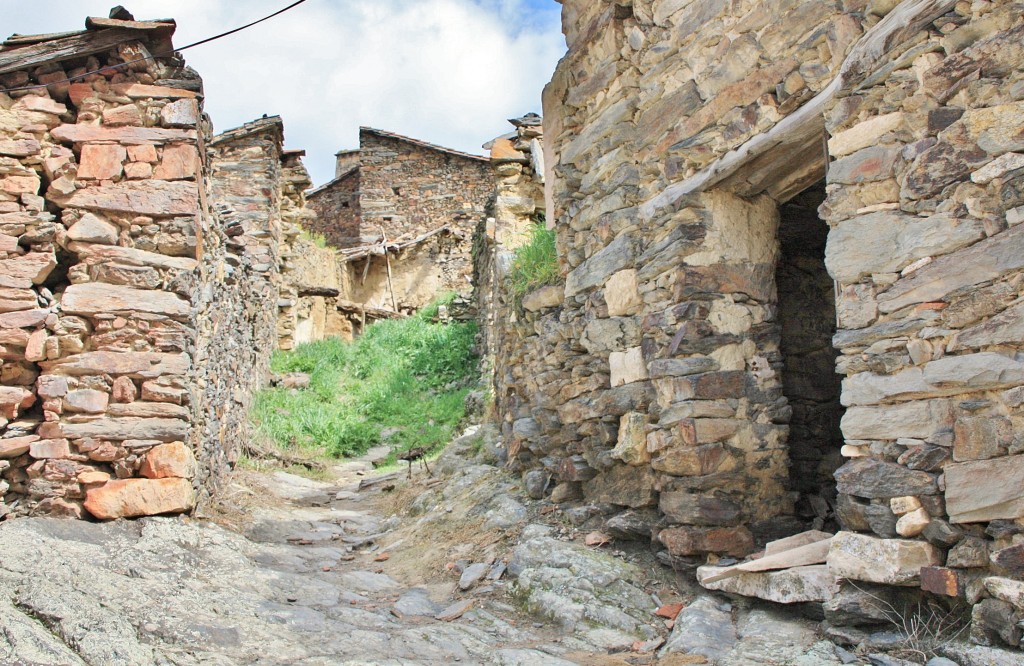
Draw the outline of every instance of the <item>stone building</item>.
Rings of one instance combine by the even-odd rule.
[[[471,240],[476,225],[482,217],[493,189],[493,179],[488,159],[380,130],[361,127],[359,151],[344,151],[337,153],[337,175],[332,181],[308,193],[308,206],[318,214],[305,228],[325,237],[329,245],[348,251],[342,253],[352,277],[351,301],[382,309],[416,309],[445,291],[470,292]],[[387,261],[391,262],[389,283]]]
[[[1019,2],[934,0],[813,2],[676,0],[564,0],[563,23],[569,49],[543,95],[548,219],[557,231],[565,283],[560,295],[526,311],[500,366],[498,406],[510,444],[510,463],[560,501],[582,496],[616,536],[656,539],[666,562],[681,566],[702,563],[707,555],[745,556],[771,541],[811,527],[838,532],[807,565],[773,573],[739,575],[707,585],[785,602],[831,600],[834,621],[853,587],[888,583],[974,603],[973,639],[982,643],[1019,644],[1024,566],[1024,340],[1019,299],[1024,259],[1024,20]],[[718,578],[704,567],[700,579]]]
[[[301,193],[287,186],[297,158],[283,152],[280,118],[265,119],[210,140],[210,124],[202,112],[202,81],[172,50],[173,21],[136,21],[122,9],[109,18],[89,18],[84,32],[10,38],[0,51],[0,238],[2,242],[0,320],[3,351],[0,432],[0,515],[43,514],[108,518],[189,510],[215,488],[248,437],[247,412],[252,393],[265,380],[277,326],[281,227],[301,217]]]

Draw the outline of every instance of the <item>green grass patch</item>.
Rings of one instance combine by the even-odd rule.
[[[299,235],[299,239],[309,242],[320,248],[327,248],[327,240],[323,233],[313,232],[303,229]]]
[[[359,455],[378,443],[388,443],[396,453],[420,446],[435,450],[450,441],[465,414],[464,398],[477,378],[477,360],[472,351],[476,333],[476,323],[439,324],[431,321],[437,312],[437,303],[406,319],[382,321],[369,326],[362,336],[350,344],[335,338],[303,345],[290,352],[275,352],[271,366],[277,373],[304,372],[311,376],[310,388],[302,390],[270,388],[257,394],[252,415],[260,432],[282,447],[312,450],[336,457]]]
[[[510,291],[517,300],[533,290],[545,285],[556,284],[560,279],[560,274],[555,243],[555,231],[547,229],[542,219],[530,231],[529,239],[525,244],[514,250],[513,259],[508,276]]]

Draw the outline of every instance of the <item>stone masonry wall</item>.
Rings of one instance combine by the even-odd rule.
[[[386,235],[388,243],[408,242],[447,226],[449,232],[429,237],[424,242],[405,247],[391,257],[391,284],[382,254],[373,251],[367,268],[365,253],[358,252],[344,263],[351,289],[348,296],[355,303],[373,308],[407,310],[420,308],[445,291],[470,292],[472,234],[493,192],[493,183],[488,160],[381,130],[360,128],[360,150],[338,153],[338,177],[309,193],[309,207],[317,213],[304,227],[325,237],[329,245],[339,248],[360,248],[381,242]]]
[[[463,232],[468,240],[493,189],[493,180],[487,158],[465,155],[369,128],[360,128],[360,223],[362,236],[379,239],[382,227],[389,241],[401,238],[413,238],[447,224]],[[469,274],[468,261],[465,274]]]
[[[907,66],[831,105],[825,116],[829,137],[828,196],[820,211],[831,227],[825,261],[838,285],[839,331],[835,338],[845,414],[841,423],[849,461],[836,473],[844,526],[883,537],[927,542],[929,565],[920,585],[932,593],[965,595],[975,605],[972,639],[1018,646],[1022,632],[1013,628],[1024,615],[1021,598],[1007,596],[1006,589],[1023,588],[1024,560],[1024,330],[1020,304],[1024,209],[1024,21],[1021,2],[957,3],[955,10],[935,21],[903,58]],[[851,577],[871,580],[877,573],[856,571]]]
[[[524,426],[531,429],[530,396],[536,395],[537,383],[548,377],[545,359],[553,358],[542,337],[544,326],[537,321],[536,298],[528,300],[529,309],[521,307],[509,293],[506,278],[516,248],[523,243],[538,214],[545,210],[543,183],[543,164],[531,158],[540,151],[542,132],[539,117],[531,117],[528,123],[513,121],[517,126],[513,139],[501,137],[490,143],[491,160],[496,181],[495,194],[489,216],[481,220],[474,238],[474,293],[480,328],[480,346],[483,358],[481,365],[494,389],[496,416],[510,449],[509,460],[517,471],[521,439],[515,436]],[[561,287],[552,286],[543,292],[557,302],[542,304],[549,307],[561,302]],[[547,317],[557,319],[557,314],[547,313]]]
[[[214,481],[222,477],[251,437],[248,415],[252,394],[268,383],[270,352],[277,347],[277,320],[279,295],[282,288],[280,269],[283,221],[282,210],[287,208],[284,186],[283,125],[279,117],[260,119],[216,136],[209,144],[208,200],[212,202],[216,247],[207,247],[203,265],[203,294],[197,315],[202,339],[196,355],[197,374],[191,387],[193,403],[199,406],[193,417],[192,440],[204,463],[204,471]]]
[[[1022,128],[1021,3],[908,0],[901,3],[672,0],[564,1],[563,24],[569,49],[544,94],[549,223],[554,223],[566,274],[564,301],[539,308],[516,353],[526,390],[497,395],[511,426],[510,462],[534,481],[550,479],[558,500],[582,494],[590,507],[573,512],[577,520],[604,514],[604,528],[620,537],[655,538],[675,565],[703,560],[704,554],[745,555],[767,540],[838,519],[842,527],[818,576],[918,586],[931,593],[965,596],[975,607],[974,640],[1018,644],[1024,504],[1018,459],[1022,332],[1017,314]],[[798,244],[799,261],[824,261],[836,291],[838,372],[845,377],[838,407],[833,384],[794,394],[792,358],[811,350],[792,337],[836,325],[786,324],[786,291],[813,290],[820,316],[829,317],[821,271],[813,280],[792,280],[794,218],[779,207],[827,176],[827,197],[819,212],[830,227],[823,255],[819,240]],[[848,462],[835,473],[835,489],[806,486],[808,469],[819,486],[838,463],[834,422],[844,409],[842,430]],[[820,428],[817,447],[807,456],[807,433]],[[802,492],[812,510],[793,515]],[[816,369],[835,352],[823,348]]]
[[[199,107],[200,80],[177,61],[148,61],[91,75],[85,73],[166,47],[171,25],[161,29],[131,30],[123,40],[93,55],[55,59],[35,69],[4,74],[3,86],[12,87],[82,75],[75,83],[12,92],[2,97],[5,139],[4,230],[10,240],[0,270],[6,276],[2,310],[5,321],[4,426],[2,440],[4,512],[83,516],[83,508],[99,518],[191,508],[204,479],[198,475],[188,430],[194,407],[189,387],[198,335],[192,312],[201,290],[197,277],[205,219],[200,197],[203,169]],[[114,28],[87,30],[85,40],[102,41]]]
[[[360,170],[354,167],[346,171],[330,182],[308,193],[308,207],[317,214],[304,225],[308,231],[322,235],[331,246],[341,248],[358,246],[363,244],[361,227],[359,191],[360,187]]]
[[[277,349],[293,349],[296,345],[333,336],[340,336],[351,339],[353,328],[351,321],[339,311],[338,297],[348,301],[351,297],[351,285],[333,246],[322,247],[301,232],[314,229],[319,217],[318,212],[305,197],[311,183],[309,175],[301,161],[302,151],[293,151],[285,154],[283,162],[282,219],[282,246],[280,250],[282,277],[277,330]]]
[[[3,338],[0,449],[0,515],[46,514],[104,519],[190,510],[215,489],[247,438],[246,411],[251,394],[266,374],[268,357],[275,344],[281,217],[296,214],[288,190],[288,165],[282,168],[280,120],[275,118],[222,136],[206,151],[211,126],[201,112],[202,80],[179,59],[145,59],[150,53],[172,51],[173,23],[90,18],[84,32],[63,36],[21,37],[0,49],[0,155],[0,232],[6,240],[0,260],[0,334]],[[17,69],[26,47],[35,54],[33,68]]]

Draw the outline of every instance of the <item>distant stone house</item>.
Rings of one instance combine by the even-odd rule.
[[[348,261],[357,277],[352,300],[382,307],[419,307],[443,291],[469,291],[471,236],[494,189],[489,159],[377,129],[361,127],[359,149],[337,152],[336,178],[308,193],[308,205],[318,216],[306,224],[308,230],[323,235],[331,246],[353,251],[359,258]],[[381,252],[362,252],[355,249],[384,242],[403,244],[401,251],[394,247],[390,285]]]
[[[335,179],[307,193],[309,204],[319,217],[308,225],[311,230],[324,235],[330,244],[340,248],[355,247],[380,241],[382,227],[390,241],[405,236],[412,237],[447,224],[471,230],[466,221],[478,219],[494,187],[488,158],[459,151],[377,129],[360,127],[360,149],[338,151]]]

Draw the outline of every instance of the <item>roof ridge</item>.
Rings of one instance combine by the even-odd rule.
[[[485,156],[472,154],[442,146],[396,133],[367,126],[360,126],[360,132],[366,131],[386,138],[390,138],[410,143],[441,152],[477,161],[486,162],[490,163],[490,158]]]

